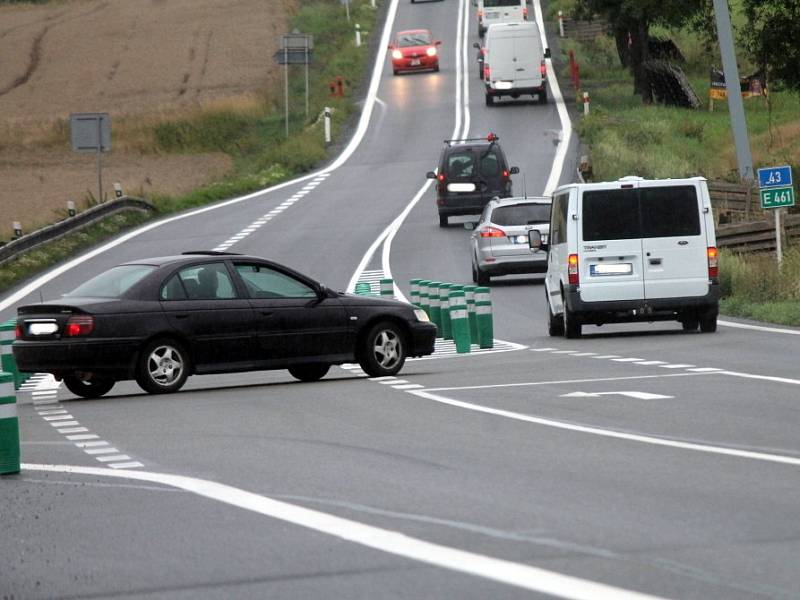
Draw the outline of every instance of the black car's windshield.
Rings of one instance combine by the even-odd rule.
[[[491,219],[493,223],[507,226],[545,223],[549,223],[550,219],[550,204],[526,203],[499,207],[492,211]]]
[[[96,276],[65,295],[69,297],[84,297],[119,298],[145,276],[157,268],[152,265],[120,265]]]
[[[425,32],[415,32],[403,34],[398,36],[398,46],[403,47],[408,47],[430,45],[431,43],[431,37],[429,33]]]

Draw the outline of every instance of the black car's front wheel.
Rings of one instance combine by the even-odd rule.
[[[288,368],[289,373],[298,380],[304,382],[310,382],[319,380],[326,375],[329,370],[330,366],[329,364],[319,363],[309,364],[294,365]]]
[[[140,387],[147,392],[154,394],[175,392],[183,386],[189,374],[189,360],[188,353],[180,343],[169,339],[158,339],[150,342],[142,350],[139,356],[136,372],[136,380]]]
[[[78,396],[85,398],[98,398],[104,395],[110,391],[115,383],[114,379],[102,376],[93,373],[77,372],[70,375],[65,375],[63,379],[65,385],[69,391]]]
[[[365,338],[363,346],[359,353],[359,363],[364,372],[373,377],[389,376],[397,374],[404,364],[407,354],[404,334],[398,325],[390,322],[381,322],[372,327]]]

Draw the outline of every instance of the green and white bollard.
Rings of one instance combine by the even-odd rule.
[[[410,279],[410,301],[412,305],[418,308],[420,307],[419,290],[419,285],[420,279]]]
[[[475,291],[478,286],[470,285],[464,285],[464,289],[466,300],[469,323],[471,342],[474,344],[478,344],[477,320],[475,306]]]
[[[13,374],[0,371],[0,475],[20,473],[20,448],[19,427]]]
[[[429,285],[430,281],[425,279],[419,281],[419,305],[422,310],[425,311],[430,319]]]
[[[386,278],[380,280],[380,297],[384,298],[393,299],[394,297],[394,286],[393,279]]]
[[[15,389],[18,389],[23,380],[22,376],[17,369],[15,360],[12,351],[12,345],[15,339],[16,320],[12,319],[0,324],[0,370],[12,375]]]
[[[439,289],[439,295],[441,311],[442,331],[442,338],[446,340],[453,340],[449,312],[449,295],[451,284],[445,283],[441,283]]]
[[[449,314],[450,318],[452,335],[455,343],[456,349],[458,353],[469,353],[471,348],[468,313],[467,312],[465,292],[462,290],[452,290],[449,295]]]
[[[370,282],[358,281],[355,286],[355,291],[354,289],[356,295],[362,295],[367,296],[372,295],[371,286]]]
[[[475,302],[479,347],[485,349],[493,347],[493,322],[492,307],[490,295],[490,288],[486,287],[478,287],[475,291]]]
[[[429,300],[431,313],[430,316],[431,321],[437,326],[437,337],[442,338],[442,326],[441,309],[439,295],[439,287],[442,282],[435,281],[431,281],[429,285]]]

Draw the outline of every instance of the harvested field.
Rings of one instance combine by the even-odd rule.
[[[53,220],[55,210],[63,209],[67,200],[83,200],[89,191],[97,196],[97,178],[94,156],[72,153],[63,121],[73,112],[109,112],[112,120],[112,151],[104,156],[104,191],[118,180],[127,192],[183,193],[223,175],[231,168],[231,159],[224,154],[184,155],[151,155],[136,124],[151,123],[221,104],[250,106],[281,81],[272,57],[286,28],[287,16],[294,11],[296,0],[55,0],[49,3],[0,5],[0,162],[0,239],[9,239],[12,220],[21,220],[26,231]]]

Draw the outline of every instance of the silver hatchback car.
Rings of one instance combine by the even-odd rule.
[[[547,272],[547,255],[545,251],[530,249],[528,241],[528,230],[539,229],[546,244],[549,232],[551,197],[512,197],[503,199],[495,198],[486,205],[477,224],[471,223],[464,224],[469,229],[473,229],[471,240],[472,277],[474,282],[480,285],[488,285],[492,276],[516,274],[543,273]]]

